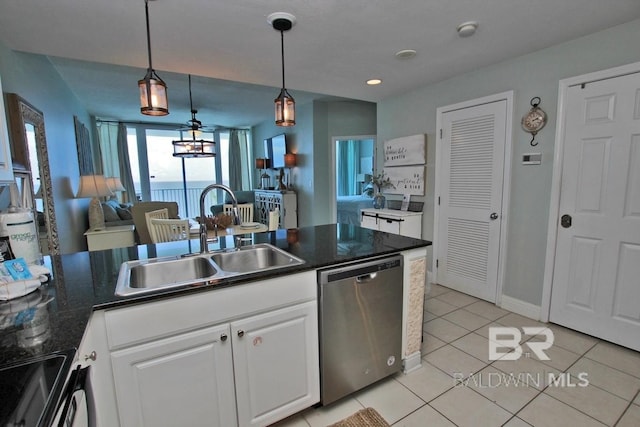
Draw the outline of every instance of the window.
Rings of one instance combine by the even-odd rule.
[[[183,138],[180,131],[146,125],[127,125],[127,137],[132,175],[138,200],[177,201],[179,208],[179,215],[183,218],[194,218],[199,215],[199,197],[204,188],[213,183],[229,184],[229,131],[205,132],[200,136],[204,139],[212,139],[216,141],[216,157],[208,158],[174,158],[172,141]],[[222,203],[223,197],[219,192],[209,192],[205,204],[206,214],[210,214],[209,206]],[[248,165],[248,149],[250,145],[247,141],[242,149],[243,165]],[[250,175],[249,169],[242,173]]]

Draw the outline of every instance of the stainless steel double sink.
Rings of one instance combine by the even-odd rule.
[[[213,252],[183,257],[179,256],[156,258],[145,260],[129,261],[122,264],[119,273],[115,294],[121,296],[126,296],[203,283],[214,283],[222,279],[255,273],[260,271],[273,270],[301,264],[305,261],[296,257],[279,248],[269,244],[257,244],[230,251]]]

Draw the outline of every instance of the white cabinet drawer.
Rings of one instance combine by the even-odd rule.
[[[361,212],[361,227],[372,229],[389,233],[402,235],[415,238],[421,238],[422,220],[422,212],[413,212],[385,209],[363,209]]]
[[[361,227],[377,230],[378,228],[377,218],[371,216],[365,215],[361,215]]]
[[[380,218],[378,219],[379,227],[379,231],[381,231],[396,234],[400,234],[400,225],[402,220],[392,219]]]

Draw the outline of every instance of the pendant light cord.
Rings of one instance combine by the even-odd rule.
[[[191,75],[189,74],[188,76],[189,88],[190,106],[191,112],[194,117],[193,117],[195,120],[195,114],[193,111],[192,93],[191,84]]]
[[[196,130],[193,126],[197,126],[196,123],[195,111],[193,107],[192,95],[191,78],[191,74],[189,74],[188,77],[189,90],[190,106],[190,110],[192,118],[191,125],[191,132],[192,138],[195,142],[196,138]]]
[[[149,66],[149,70],[153,70],[152,63],[151,49],[150,34],[149,14],[148,5],[148,1],[150,0],[145,0],[145,6],[146,24],[147,40],[148,54]]]
[[[284,51],[284,35],[283,37],[284,31],[280,29],[281,37],[281,52],[282,72],[282,88],[285,89],[285,70]]]

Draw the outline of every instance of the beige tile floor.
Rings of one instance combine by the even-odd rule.
[[[640,427],[640,353],[552,324],[542,324],[499,308],[494,305],[438,285],[432,285],[425,297],[425,317],[422,367],[408,374],[397,374],[326,407],[309,409],[277,423],[277,427],[323,427],[340,420],[365,407],[374,407],[393,427],[482,426],[601,426]],[[524,355],[518,360],[489,360],[489,328],[496,326],[547,326],[554,332],[554,343],[546,352],[550,360],[540,360],[523,344]],[[547,381],[550,374],[568,381],[554,384]],[[540,341],[539,337],[524,336],[521,341]]]

